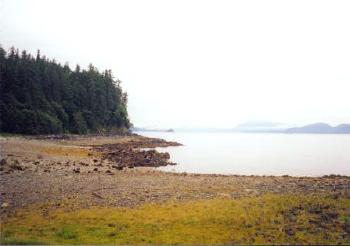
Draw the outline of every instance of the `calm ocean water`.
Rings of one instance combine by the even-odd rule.
[[[162,170],[178,172],[217,174],[268,175],[315,176],[333,174],[350,175],[350,134],[346,135],[318,134],[267,134],[263,133],[259,134],[247,133],[199,133],[177,132],[173,133],[161,132],[139,132],[137,133],[145,136],[161,138],[182,143],[185,146],[162,148],[157,148],[158,151],[166,151],[170,153],[171,160],[179,165],[174,166],[161,167]]]

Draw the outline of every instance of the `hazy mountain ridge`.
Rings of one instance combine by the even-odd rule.
[[[155,127],[151,128],[145,127],[135,127],[131,128],[132,131],[139,132],[150,132],[148,131],[155,132],[174,132],[174,129],[170,128],[159,128]]]
[[[233,128],[205,128],[201,127],[195,128],[196,127],[188,128],[173,128],[175,129],[167,128],[159,128],[155,127],[151,128],[143,127],[135,127],[131,130],[138,131],[147,131],[168,132],[172,132],[175,130],[177,132],[216,132],[227,133],[231,132],[242,133],[299,133],[322,134],[350,134],[350,124],[340,124],[334,127],[326,123],[315,123],[299,127],[290,127],[293,125],[284,123],[266,122],[246,122],[239,124]]]
[[[307,125],[302,127],[298,127],[290,128],[286,130],[286,133],[329,133],[327,134],[345,133],[350,134],[350,124],[341,124],[335,127],[332,127],[331,125],[324,123],[315,123],[313,124]]]
[[[232,129],[232,131],[239,132],[262,132],[271,133],[282,132],[294,125],[288,125],[284,123],[275,122],[259,121],[249,121],[237,125],[236,127]]]
[[[340,124],[334,127],[326,123],[320,122],[307,125],[299,127],[292,127],[289,125],[283,123],[265,122],[248,122],[237,125],[233,130],[237,132],[256,133],[308,133],[312,134],[313,133],[318,134],[316,133],[323,134],[350,134],[350,124]]]

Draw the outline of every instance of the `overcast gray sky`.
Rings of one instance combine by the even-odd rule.
[[[44,54],[63,63],[67,61],[74,69],[76,62],[85,67],[90,61],[101,70],[107,68],[113,70],[115,76],[123,81],[122,85],[129,95],[129,112],[132,122],[137,126],[178,127],[231,127],[244,121],[259,120],[302,124],[323,121],[333,124],[350,121],[349,107],[350,101],[350,1],[295,0],[289,1],[278,0],[274,1],[222,1],[218,0],[208,1],[199,0],[152,1],[62,0],[0,0],[0,43],[6,48],[13,46],[35,53],[38,48]]]

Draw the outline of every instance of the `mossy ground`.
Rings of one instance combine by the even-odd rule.
[[[136,208],[94,208],[69,211],[62,209],[46,212],[27,208],[18,210],[15,215],[2,224],[1,244],[133,244],[221,244],[225,243],[254,244],[350,244],[350,199],[314,196],[292,195],[265,195],[256,198],[200,200],[180,203],[174,201],[161,204],[149,204]]]
[[[42,146],[39,148],[39,152],[45,154],[47,154],[53,156],[63,156],[76,157],[81,158],[88,157],[89,153],[91,153],[87,148],[68,146],[57,146],[53,145],[51,146]]]

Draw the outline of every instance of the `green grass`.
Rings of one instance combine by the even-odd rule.
[[[72,212],[66,212],[62,209],[53,211],[48,214],[35,210],[24,209],[17,212],[15,217],[8,219],[2,226],[3,232],[1,238],[1,244],[38,244],[42,243],[47,244],[186,244],[221,244],[226,243],[251,244],[350,244],[350,199],[334,199],[330,197],[279,195],[265,195],[257,198],[246,198],[237,200],[223,199],[193,201],[182,203],[170,202],[163,204],[149,204],[135,209],[127,208],[99,208],[83,209]]]
[[[65,226],[63,227],[58,229],[55,236],[59,238],[61,238],[67,240],[78,240],[78,233],[76,229],[72,226]]]

